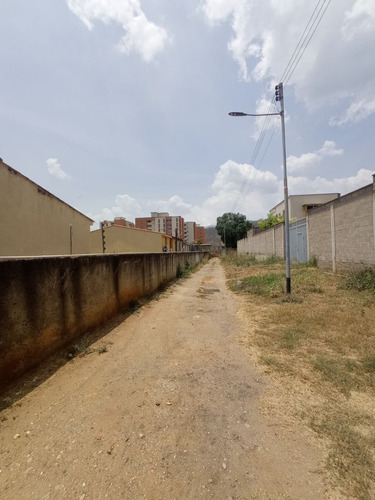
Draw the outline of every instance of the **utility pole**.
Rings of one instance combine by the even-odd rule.
[[[284,96],[283,95],[283,83],[279,83],[275,88],[275,98],[277,102],[280,102],[281,109],[280,113],[282,134],[283,158],[283,165],[284,187],[284,203],[285,207],[284,216],[284,229],[285,233],[284,240],[284,244],[286,264],[286,293],[291,294],[291,285],[290,262],[290,249],[289,226],[289,203],[288,194],[287,171],[286,149],[285,128]]]
[[[281,118],[282,135],[283,157],[284,191],[284,202],[285,206],[284,217],[284,252],[286,264],[286,293],[290,295],[291,291],[290,257],[289,228],[289,205],[288,194],[287,173],[286,150],[285,127],[283,84],[279,83],[275,88],[275,98],[277,102],[280,102],[281,108],[281,112],[269,113],[258,113],[230,112],[229,115],[235,117],[251,116],[255,117],[260,116],[280,116]]]
[[[101,233],[102,245],[102,249],[104,255],[106,249],[105,244],[105,234],[104,225],[102,221],[100,224]]]

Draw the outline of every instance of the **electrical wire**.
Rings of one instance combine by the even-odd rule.
[[[279,80],[280,82],[284,81],[285,86],[290,80],[322,20],[327,9],[332,0],[318,0],[318,1],[294,50]],[[246,197],[257,176],[258,172],[274,136],[276,128],[275,126],[257,168],[255,166],[256,160],[261,150],[264,141],[270,126],[270,123],[273,116],[266,116],[256,142],[250,161],[252,167],[251,171],[255,170],[255,174],[253,178],[249,176],[244,178],[239,191],[232,211],[234,212],[240,201]],[[276,108],[275,97],[274,95],[267,113],[275,112]]]

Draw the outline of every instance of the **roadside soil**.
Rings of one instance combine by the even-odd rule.
[[[290,422],[281,415],[276,418],[261,413],[261,397],[273,382],[257,370],[247,351],[238,340],[243,336],[243,324],[237,314],[237,298],[227,289],[223,270],[218,259],[213,259],[187,279],[179,281],[159,297],[138,310],[92,346],[96,351],[69,361],[37,387],[0,414],[0,496],[3,500],[20,499],[177,499],[313,499],[334,498],[325,490],[320,470],[323,456],[306,429]]]

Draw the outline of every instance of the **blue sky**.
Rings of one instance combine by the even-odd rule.
[[[217,217],[228,211],[244,212],[250,220],[262,217],[283,198],[282,159],[279,117],[272,120],[257,155],[255,150],[264,119],[228,117],[228,111],[268,112],[274,87],[279,81],[315,8],[327,9],[301,59],[285,85],[285,99],[289,190],[291,194],[319,192],[348,192],[370,183],[374,167],[375,93],[375,66],[372,53],[375,46],[375,0],[178,0],[0,0],[0,60],[2,71],[0,82],[0,155],[4,161],[96,221],[122,216],[132,220],[153,211],[168,211],[204,225],[215,224]]]

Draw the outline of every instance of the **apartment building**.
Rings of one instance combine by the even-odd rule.
[[[151,212],[151,216],[147,217],[135,218],[135,227],[139,229],[147,229],[145,230],[160,232],[170,236],[176,237],[180,239],[184,239],[185,234],[184,219],[180,216],[171,216],[166,212]]]
[[[202,226],[196,225],[195,240],[197,243],[198,241],[202,244],[206,244],[206,235],[205,228]]]
[[[103,227],[106,228],[112,226],[126,227],[130,227],[134,228],[135,226],[135,224],[129,221],[128,221],[123,217],[115,217],[113,221],[109,221],[105,220],[103,222]]]
[[[184,234],[184,238],[186,242],[190,245],[195,243],[196,241],[196,223],[194,222],[185,222],[184,227],[185,225]]]

